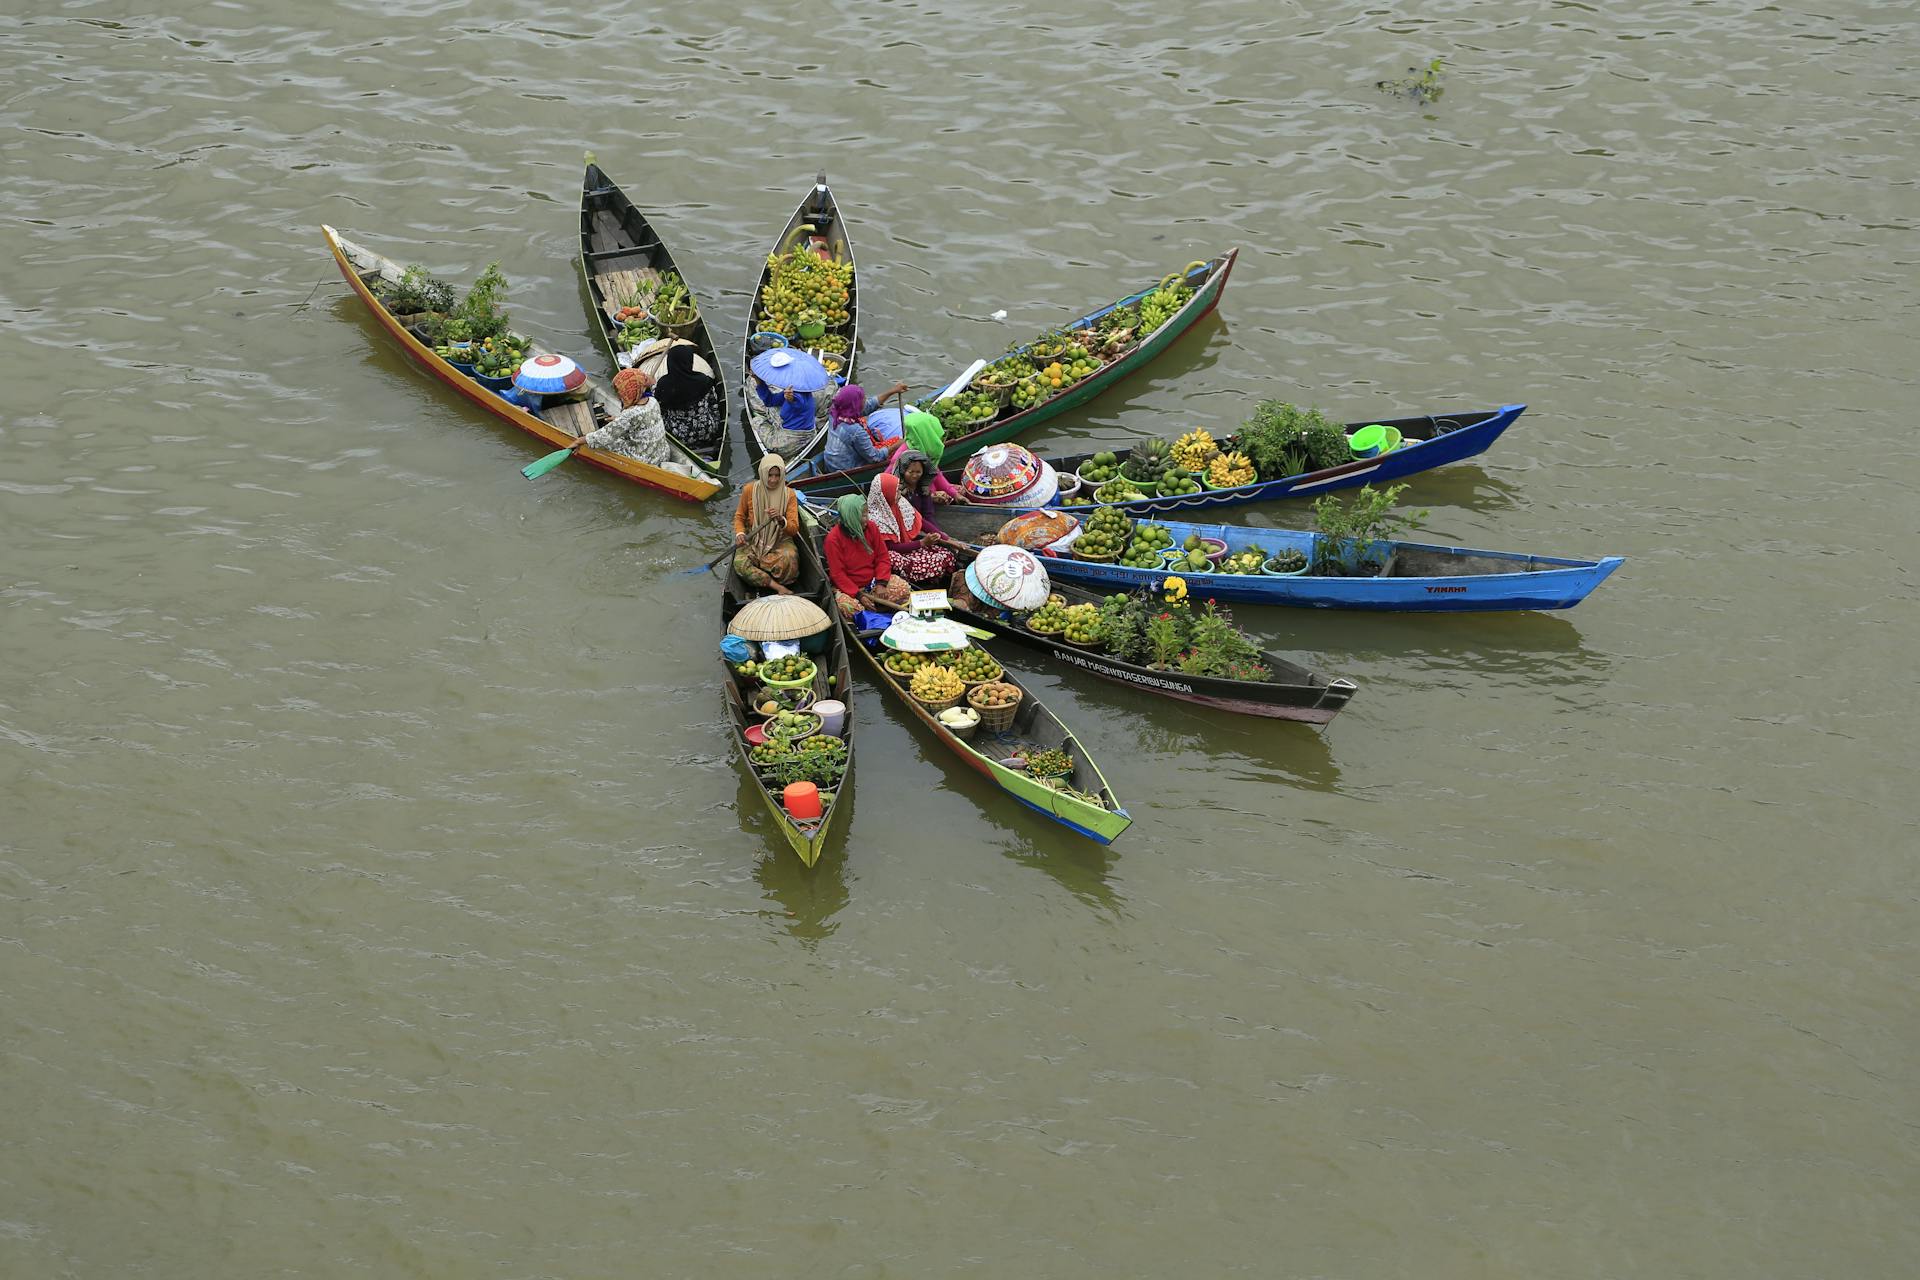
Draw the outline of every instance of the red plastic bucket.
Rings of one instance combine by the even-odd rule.
[[[816,819],[821,816],[822,810],[819,792],[815,784],[804,780],[786,785],[783,794],[783,802],[790,815],[795,819],[806,820]]]

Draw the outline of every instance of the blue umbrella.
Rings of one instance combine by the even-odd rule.
[[[833,385],[835,380],[820,362],[806,353],[790,349],[775,349],[755,355],[750,364],[751,371],[770,387],[805,393],[817,392]]]

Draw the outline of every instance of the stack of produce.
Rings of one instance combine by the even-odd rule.
[[[969,705],[978,713],[981,722],[989,732],[1000,733],[1011,727],[1023,694],[1017,686],[1003,682],[990,682],[974,687],[968,694]]]
[[[903,677],[910,677],[932,661],[931,655],[900,651],[890,651],[883,660],[883,666],[891,674]]]
[[[1073,770],[1072,758],[1062,749],[1049,749],[1033,753],[1029,756],[1027,766],[1029,773],[1036,777],[1059,777],[1069,775]]]
[[[1108,508],[1101,508],[1089,519],[1080,537],[1070,545],[1074,553],[1085,559],[1108,561],[1115,560],[1125,548],[1132,529],[1132,523],[1124,514]]]
[[[1269,557],[1269,553],[1257,544],[1251,544],[1244,549],[1230,553],[1217,565],[1215,571],[1226,574],[1248,575],[1261,573],[1264,565]]]
[[[799,712],[781,711],[765,723],[765,733],[769,742],[780,742],[789,744],[814,733],[820,728],[821,720],[818,715],[810,712]]]
[[[1085,646],[1097,645],[1102,637],[1100,615],[1097,605],[1084,603],[1071,606],[1065,610],[1066,628],[1064,635],[1069,643]]]
[[[994,395],[986,391],[968,390],[934,403],[930,410],[940,421],[949,440],[976,425],[996,417],[999,412],[999,403]]]
[[[1229,488],[1253,483],[1256,469],[1250,459],[1243,453],[1236,452],[1218,456],[1210,463],[1207,474],[1209,484],[1215,488]]]
[[[1171,534],[1164,526],[1144,523],[1136,527],[1125,552],[1119,562],[1122,566],[1151,569],[1161,567],[1165,550],[1172,546],[1173,539]]]
[[[1037,633],[1050,635],[1062,633],[1067,627],[1065,599],[1056,593],[1044,604],[1027,616],[1026,624],[1029,629]]]
[[[761,309],[756,319],[756,329],[793,336],[805,319],[814,318],[832,328],[848,324],[854,264],[822,258],[810,247],[802,243],[786,253],[770,255],[768,262],[770,278],[761,296]]]
[[[1084,485],[1098,486],[1114,479],[1120,474],[1120,464],[1117,454],[1111,451],[1104,451],[1093,454],[1089,460],[1082,464],[1078,473]]]
[[[1060,360],[1063,354],[1071,344],[1071,340],[1064,332],[1056,330],[1042,335],[1029,344],[1025,353],[1037,366],[1041,368]]]
[[[958,701],[964,691],[964,684],[957,675],[936,665],[927,665],[913,676],[910,686],[911,695],[928,709],[937,712],[952,706]]]
[[[986,366],[978,377],[978,381],[996,383],[1014,383],[1036,372],[1036,367],[1024,354],[1010,353]]]
[[[942,656],[940,663],[961,679],[964,684],[971,685],[998,680],[1004,671],[1000,664],[982,648],[971,646],[966,649],[955,651]]]
[[[1022,380],[1014,387],[1008,402],[1016,411],[1031,408],[1050,399],[1054,392],[1052,387],[1046,384],[1037,373]]]
[[[1194,572],[1211,572],[1212,564],[1206,547],[1197,535],[1189,535],[1182,545],[1184,556],[1184,563],[1170,563],[1169,567],[1175,571]]]
[[[771,767],[792,757],[793,751],[789,743],[769,741],[752,747],[749,751],[749,757],[753,764],[759,767]]]
[[[1061,355],[1058,362],[1063,366],[1069,383],[1077,382],[1089,376],[1100,368],[1100,361],[1092,356],[1085,347],[1075,343],[1069,345]]]
[[[1159,482],[1159,495],[1173,497],[1186,496],[1202,492],[1204,487],[1194,476],[1183,471],[1172,471]]]
[[[1127,461],[1121,469],[1121,475],[1146,491],[1157,490],[1160,481],[1175,468],[1168,444],[1163,440],[1155,438],[1142,442],[1131,450]]]
[[[796,751],[802,755],[823,755],[831,757],[843,757],[846,752],[846,744],[838,737],[829,734],[821,733],[803,739],[797,745]]]
[[[1178,438],[1170,451],[1177,467],[1186,471],[1202,472],[1221,451],[1217,443],[1208,431],[1203,428],[1196,428]]]
[[[804,657],[796,654],[761,663],[758,670],[759,679],[767,683],[811,680],[816,671],[815,663]]]
[[[1097,503],[1119,503],[1133,501],[1145,496],[1134,484],[1124,477],[1118,477],[1096,488],[1094,498]]]
[[[1192,298],[1193,291],[1179,274],[1167,276],[1158,287],[1144,297],[1139,305],[1139,335],[1143,337],[1155,331]]]

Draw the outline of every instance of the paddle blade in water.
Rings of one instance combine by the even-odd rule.
[[[522,469],[523,476],[529,479],[535,479],[549,472],[572,456],[572,449],[562,449],[540,459]]]

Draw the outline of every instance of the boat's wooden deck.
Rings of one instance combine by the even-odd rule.
[[[539,416],[548,423],[577,437],[595,429],[596,424],[589,404],[584,399],[545,405],[539,411]]]
[[[592,212],[589,240],[589,260],[594,278],[601,291],[603,308],[610,318],[645,284],[649,287],[658,282],[659,272],[651,265],[660,242],[637,244],[613,211],[603,208]]]

